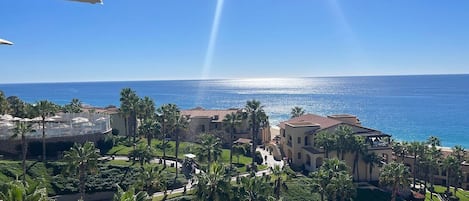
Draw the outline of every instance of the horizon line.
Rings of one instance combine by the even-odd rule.
[[[411,76],[436,76],[459,75],[469,75],[469,73],[443,73],[445,74],[437,73],[434,74],[430,73],[427,74],[425,73],[423,74],[382,74],[360,75],[334,75],[312,76],[306,76],[302,77],[300,76],[296,77],[292,76],[286,77],[255,77],[233,78],[221,78],[223,77],[215,78],[185,78],[163,79],[145,79],[137,80],[139,79],[131,80],[93,80],[71,81],[49,81],[27,82],[0,82],[0,85],[21,84],[50,84],[73,83],[101,83],[124,82],[141,82],[164,81],[199,81],[222,80],[232,80],[255,79],[284,79],[307,78],[336,78],[359,77],[397,77],[402,76],[400,77]]]

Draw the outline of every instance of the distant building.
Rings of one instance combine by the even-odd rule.
[[[346,114],[336,115],[332,115],[325,117],[312,114],[307,114],[280,123],[280,140],[279,145],[281,150],[286,158],[293,166],[302,167],[306,170],[311,171],[315,171],[322,165],[325,158],[325,154],[322,147],[315,146],[315,135],[324,130],[332,134],[340,126],[349,126],[352,130],[354,135],[358,135],[363,136],[368,147],[368,152],[374,152],[383,159],[382,163],[386,163],[393,152],[390,143],[390,136],[379,131],[361,126],[360,122],[356,116]],[[358,175],[355,171],[353,174],[355,180],[365,181],[369,180],[376,181],[379,177],[380,165],[375,165],[370,176],[368,166],[364,161],[361,155],[358,161]],[[349,152],[345,155],[344,160],[348,166],[352,169],[354,157],[352,153]],[[336,157],[336,152],[332,150],[329,154],[329,158]]]
[[[227,114],[235,113],[242,114],[243,110],[239,109],[215,110],[210,110],[198,107],[193,109],[187,110],[182,110],[181,115],[185,116],[189,121],[189,126],[188,126],[186,139],[192,141],[196,140],[198,135],[201,133],[211,133],[216,135],[222,138],[224,142],[229,142],[229,132],[225,128],[223,124],[223,120]],[[239,138],[250,138],[249,125],[247,119],[243,119],[240,124],[236,129],[232,140],[235,140]]]

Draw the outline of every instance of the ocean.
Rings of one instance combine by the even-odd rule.
[[[28,103],[46,99],[59,104],[66,104],[73,98],[77,98],[89,105],[98,106],[119,105],[120,89],[129,87],[135,90],[140,97],[148,96],[154,99],[158,106],[164,103],[174,103],[183,109],[190,109],[198,106],[210,109],[242,108],[248,100],[257,99],[264,105],[272,126],[289,118],[291,107],[298,106],[303,107],[307,112],[324,115],[347,113],[357,115],[364,126],[376,129],[392,135],[396,140],[403,140],[410,141],[415,140],[424,141],[431,135],[440,137],[444,146],[461,145],[469,149],[469,75],[421,75],[419,76],[379,76],[345,77],[294,78],[276,79],[248,79],[214,80],[134,81],[110,82],[54,83],[0,84],[0,89],[8,96],[17,96]]]

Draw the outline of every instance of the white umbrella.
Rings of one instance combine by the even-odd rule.
[[[72,122],[75,123],[85,123],[90,121],[86,118],[82,117],[76,117],[72,119]]]
[[[9,41],[2,39],[0,39],[0,44],[11,45],[13,45],[13,43]]]
[[[98,122],[101,121],[105,121],[107,119],[105,117],[101,117],[95,120]]]
[[[68,0],[71,1],[82,2],[86,3],[97,4],[103,4],[103,1],[101,0]]]
[[[1,115],[0,118],[1,120],[5,120],[9,121],[13,119],[13,116],[8,114],[4,114],[6,115]]]

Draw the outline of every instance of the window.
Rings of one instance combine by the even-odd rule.
[[[308,136],[303,137],[305,138],[304,141],[304,146],[308,146]]]
[[[301,152],[298,152],[297,155],[298,159],[301,159]]]
[[[300,144],[301,144],[301,137],[298,137],[297,139],[297,143]]]
[[[201,131],[204,132],[206,131],[205,126],[206,125],[201,125]]]

